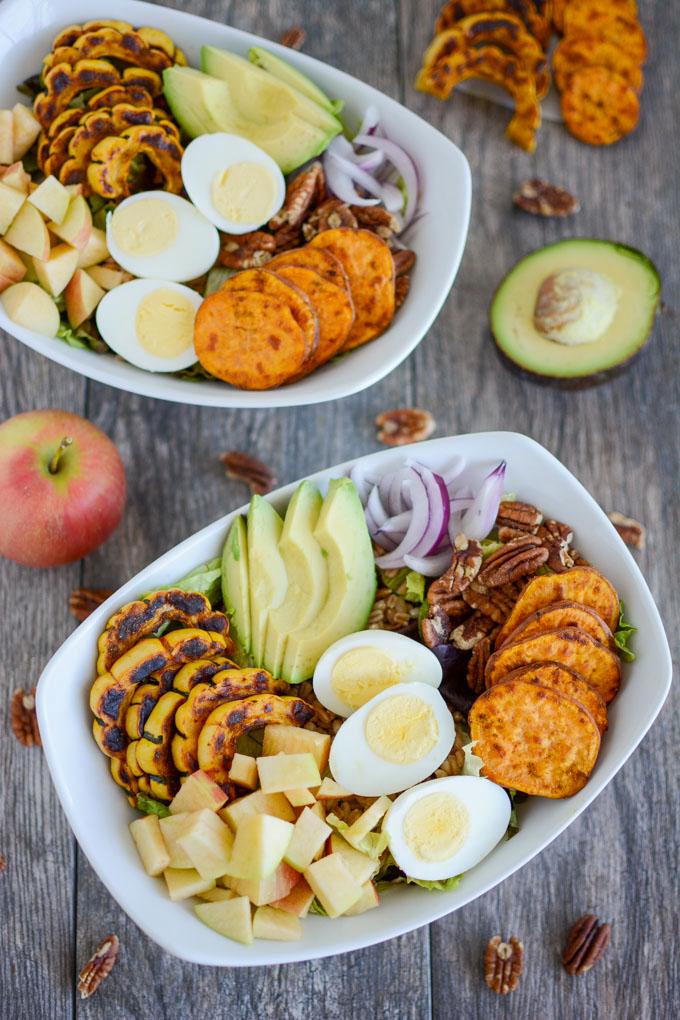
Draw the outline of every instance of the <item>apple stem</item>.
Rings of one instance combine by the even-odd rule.
[[[51,474],[56,474],[58,471],[61,458],[64,452],[70,447],[73,442],[73,437],[66,436],[61,441],[49,463],[48,469]]]

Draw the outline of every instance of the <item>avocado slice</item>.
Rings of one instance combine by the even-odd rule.
[[[247,535],[251,630],[251,655],[255,666],[262,666],[264,659],[267,620],[270,611],[280,605],[286,594],[288,583],[285,565],[278,548],[284,522],[271,505],[262,496],[254,495],[251,500],[247,516]]]
[[[623,370],[645,345],[651,332],[660,296],[660,277],[653,263],[641,252],[625,245],[598,239],[579,238],[561,241],[537,250],[520,260],[507,275],[497,289],[490,308],[490,325],[498,350],[509,365],[536,380],[575,387],[599,383]],[[597,338],[584,343],[574,340],[572,327],[570,343],[546,338],[535,326],[534,315],[539,291],[546,280],[556,274],[564,274],[584,271],[605,285],[601,293],[619,295],[611,315],[602,317],[609,322]]]
[[[344,104],[341,100],[332,100],[309,78],[289,63],[268,50],[261,47],[252,47],[248,54],[250,62],[273,75],[281,81],[291,86],[314,102],[335,115],[339,113]]]
[[[223,550],[221,579],[223,599],[225,609],[230,618],[233,633],[240,648],[246,657],[250,652],[251,644],[250,596],[249,585],[248,554],[247,536],[245,519],[240,515],[234,521],[228,533]]]
[[[290,632],[307,627],[316,619],[326,599],[328,591],[328,570],[326,560],[314,533],[320,514],[323,502],[320,492],[311,482],[305,481],[297,489],[288,507],[279,544],[279,551],[287,571],[288,587],[283,602],[270,612],[267,624],[264,667],[275,676],[281,676],[285,646]]]
[[[328,569],[328,595],[320,612],[311,624],[289,634],[284,656],[282,674],[289,682],[296,683],[310,678],[321,655],[333,642],[346,635],[364,629],[374,601],[376,588],[376,575],[372,545],[365,521],[363,508],[354,484],[347,477],[330,481],[313,536],[321,547]]]

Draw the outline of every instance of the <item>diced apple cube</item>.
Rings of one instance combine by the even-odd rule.
[[[103,230],[93,226],[87,243],[80,253],[78,264],[79,268],[88,268],[96,265],[104,261],[109,257],[109,253],[106,241],[106,236]]]
[[[62,293],[75,273],[78,256],[78,250],[69,245],[65,244],[59,244],[51,249],[48,260],[44,261],[37,259],[33,259],[33,266],[36,277],[41,286],[50,294],[55,297]]]
[[[19,282],[26,276],[27,270],[26,264],[18,253],[0,238],[0,291],[4,290],[11,285]]]
[[[254,941],[250,903],[246,897],[237,897],[227,901],[196,904],[194,908],[196,914],[202,922],[220,934],[235,941],[245,944],[250,944]]]
[[[283,724],[272,724],[265,727],[262,750],[264,756],[275,755],[281,753],[310,753],[314,756],[318,769],[321,774],[326,770],[328,763],[331,741],[330,735]]]
[[[349,908],[345,912],[345,916],[354,916],[365,912],[378,906],[380,899],[376,886],[371,880],[362,886],[362,894],[358,900]]]
[[[292,837],[283,859],[295,869],[302,872],[310,865],[316,856],[323,847],[325,842],[332,832],[331,828],[307,808],[305,808],[295,823]]]
[[[304,874],[304,878],[312,889],[329,917],[338,917],[355,904],[362,894],[362,888],[346,866],[340,855],[332,853],[311,864]]]
[[[17,102],[11,112],[12,119],[13,151],[12,160],[20,160],[34,144],[41,130],[41,125],[28,106]]]
[[[331,836],[330,841],[331,852],[339,855],[358,883],[362,886],[375,875],[379,867],[378,862],[367,855],[358,851],[345,841],[338,833],[334,832]]]
[[[133,279],[132,275],[126,272],[114,264],[99,264],[93,266],[88,270],[89,274],[95,281],[100,286],[106,291],[111,290],[125,282]]]
[[[284,795],[289,802],[294,808],[305,807],[313,805],[316,801],[314,794],[308,788],[302,788],[284,791]]]
[[[256,759],[250,756],[237,753],[233,757],[229,775],[229,779],[237,785],[251,790],[255,790],[258,784],[258,773]]]
[[[224,806],[228,798],[222,788],[211,779],[205,772],[198,770],[187,778],[169,805],[170,814],[176,814],[208,808],[213,811],[217,811]]]
[[[205,892],[198,894],[198,898],[207,902],[215,902],[232,899],[235,897],[236,893],[229,889],[220,887],[216,887]]]
[[[293,825],[278,818],[261,814],[245,815],[239,823],[227,872],[232,877],[259,880],[273,873],[281,861],[287,849],[293,833]]]
[[[29,174],[25,171],[22,163],[18,161],[7,167],[0,167],[0,178],[5,185],[18,191],[25,196],[29,195],[33,184]]]
[[[25,200],[18,213],[5,233],[5,241],[15,248],[27,254],[44,261],[49,257],[50,249],[50,241],[47,228],[38,211]]]
[[[50,231],[62,240],[77,248],[81,251],[85,249],[89,240],[93,227],[90,208],[82,194],[72,198],[65,216],[61,223],[51,221],[48,225]]]
[[[64,291],[65,305],[70,327],[75,328],[91,316],[105,293],[88,274],[86,270],[77,268]]]
[[[58,224],[62,222],[66,215],[71,199],[65,187],[54,176],[50,175],[44,179],[30,195],[28,201],[38,209],[44,216]]]
[[[316,800],[335,800],[342,799],[352,796],[351,792],[346,789],[329,777],[325,777],[316,793]]]
[[[178,842],[187,830],[191,822],[192,813],[186,812],[178,815],[170,815],[160,819],[160,829],[170,856],[169,867],[173,869],[188,869],[193,867],[191,860],[186,852]]]
[[[283,794],[279,793],[273,794],[266,794],[259,790],[233,801],[219,812],[221,818],[229,824],[233,830],[237,829],[241,820],[248,815],[255,814],[266,814],[290,822],[295,822],[295,813]]]
[[[302,938],[302,926],[299,918],[292,913],[283,911],[270,906],[260,906],[255,910],[253,920],[253,934],[256,939],[263,939],[283,941],[295,941]]]
[[[13,161],[14,145],[14,129],[12,111],[4,109],[0,111],[0,163],[5,164],[11,164]]]
[[[77,183],[73,184],[68,184],[64,186],[69,194],[70,198],[74,198],[79,196],[83,194],[83,187],[82,183]]]
[[[246,895],[255,906],[267,904],[285,897],[292,891],[301,879],[300,873],[282,861],[271,875],[258,881],[226,877],[221,879],[221,883],[238,895]]]
[[[302,876],[298,876],[300,880],[294,887],[287,896],[278,900],[272,901],[271,905],[301,918],[307,916],[308,913],[315,896],[314,892]]]
[[[51,337],[56,336],[60,323],[59,311],[52,298],[37,284],[28,282],[19,282],[8,287],[0,296],[0,301],[8,317],[17,324],[40,334]]]
[[[261,757],[257,759],[257,765],[261,787],[264,793],[273,793],[305,787],[313,787],[320,786],[321,779],[316,761],[310,752],[290,754],[282,753],[273,756]]]
[[[179,869],[167,868],[163,873],[171,900],[178,901],[207,892],[215,887],[214,880],[204,879],[195,869]]]
[[[188,856],[193,866],[203,878],[216,878],[226,873],[229,859],[234,840],[234,836],[228,826],[213,812],[208,809],[190,813],[190,820],[185,830],[178,840],[178,845]]]
[[[130,823],[130,831],[146,873],[151,876],[157,876],[170,866],[170,856],[165,845],[157,815],[149,814]]]
[[[315,803],[309,806],[309,810],[313,813],[324,822],[326,818],[326,810],[324,804],[317,800]]]
[[[392,803],[387,796],[381,796],[365,811],[359,817],[348,829],[343,831],[343,836],[345,840],[357,849],[361,849],[360,845],[365,836],[375,828],[382,817],[386,814]]]
[[[3,179],[0,183],[0,233],[5,234],[21,208],[25,201],[25,197],[21,192],[6,184]]]

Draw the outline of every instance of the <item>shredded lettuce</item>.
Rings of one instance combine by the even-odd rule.
[[[145,814],[154,814],[161,818],[167,817],[170,813],[168,807],[164,804],[142,793],[138,793],[136,800],[136,807]]]
[[[308,912],[310,914],[314,914],[326,917],[329,916],[316,897],[312,902]]]
[[[473,753],[474,742],[470,742],[462,748],[465,757],[461,774],[467,776],[480,777],[483,764],[483,760],[477,755]]]
[[[455,889],[461,881],[462,875],[457,875],[447,879],[434,881],[419,880],[406,876],[406,884],[414,884],[431,891],[449,891]]]
[[[215,266],[208,272],[203,296],[207,296],[218,290],[222,285],[225,282],[237,273],[237,271],[224,266]]]
[[[623,661],[628,662],[634,661],[636,657],[634,652],[630,649],[629,644],[630,640],[637,630],[625,617],[625,611],[623,602],[620,602],[620,613],[618,626],[614,636],[615,642],[620,656]]]
[[[69,346],[81,349],[90,349],[90,345],[82,338],[78,329],[74,330],[67,323],[62,321],[57,332],[57,337],[67,343]]]
[[[493,553],[502,547],[502,543],[496,539],[493,539],[488,537],[480,542],[483,560],[487,558]]]
[[[412,884],[431,891],[449,891],[455,888],[460,882],[462,875],[453,876],[447,879],[431,881],[415,879],[404,874],[398,867],[393,857],[388,852],[375,879],[378,891],[382,891],[394,885],[405,884]]]
[[[60,325],[57,332],[57,337],[73,347],[92,350],[99,354],[108,351],[109,349],[98,333],[92,322],[88,320],[77,327],[72,328],[65,317],[63,309],[63,298],[61,296],[54,301],[62,314]]]
[[[415,571],[408,571],[405,580],[405,586],[404,598],[408,601],[417,604],[422,603],[425,597],[425,577],[421,574]]]
[[[517,805],[523,802],[527,799],[527,795],[511,789],[506,791],[510,798],[512,807],[509,821],[505,836],[506,841],[516,835],[520,828],[519,818],[517,810]]]

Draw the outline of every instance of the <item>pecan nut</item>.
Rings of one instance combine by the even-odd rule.
[[[628,517],[617,511],[614,511],[608,514],[609,519],[626,545],[636,549],[644,549],[646,536],[644,526],[639,522],[632,518]]]
[[[478,575],[481,583],[490,588],[498,587],[535,573],[538,568],[547,562],[549,552],[537,536],[528,535],[514,539],[491,554],[485,562]]]
[[[376,417],[375,423],[378,428],[377,439],[384,444],[394,446],[404,445],[421,441],[429,437],[436,427],[435,420],[428,411],[417,408],[398,408],[383,412]]]
[[[451,565],[443,575],[432,583],[428,589],[427,600],[430,605],[439,605],[450,614],[452,607],[463,593],[476,578],[481,568],[483,556],[481,545],[475,540],[468,539],[465,535],[460,534],[455,537]]]
[[[443,607],[436,605],[431,605],[426,616],[421,623],[421,634],[424,644],[431,649],[448,642],[452,629],[452,621],[448,614]],[[465,616],[468,614],[468,607],[463,603]]]
[[[325,196],[326,189],[324,172],[321,163],[315,162],[305,170],[301,172],[288,184],[285,199],[282,207],[271,219],[268,224],[271,230],[276,231],[285,226],[293,226],[300,227],[309,211],[315,203]]]
[[[35,686],[29,691],[20,688],[15,691],[12,697],[10,707],[10,723],[12,731],[17,740],[25,747],[34,746],[41,746],[41,741],[36,712],[35,697]]]
[[[523,970],[524,950],[523,943],[514,936],[504,943],[498,935],[489,940],[484,956],[484,981],[490,989],[500,995],[508,994],[516,989]]]
[[[410,289],[410,278],[406,274],[395,278],[395,293],[394,297],[395,301],[395,311],[401,307],[405,301]]]
[[[276,242],[274,236],[263,231],[253,231],[242,235],[235,235],[223,234],[219,259],[220,263],[226,267],[238,270],[260,267],[270,260],[276,249]]]
[[[302,240],[301,228],[296,224],[280,228],[274,235],[275,245],[275,250],[277,254],[294,249],[301,246]]]
[[[358,225],[356,218],[347,204],[335,198],[328,198],[316,208],[302,225],[303,237],[308,241],[318,234],[328,229],[334,229],[344,227],[356,229]]]
[[[519,594],[519,586],[514,583],[510,583],[497,588],[488,588],[476,579],[462,594],[464,601],[474,610],[479,610],[499,625],[503,624],[512,610]]]
[[[99,987],[111,971],[116,961],[119,949],[119,940],[115,934],[111,934],[101,941],[88,961],[79,972],[78,990],[82,999],[90,997]]]
[[[585,973],[593,967],[603,955],[609,945],[611,930],[611,926],[607,923],[601,924],[595,915],[586,914],[574,924],[569,933],[562,956],[562,960],[564,967],[570,975],[577,976]]]
[[[467,665],[466,680],[468,686],[474,693],[481,694],[485,689],[485,678],[486,666],[492,653],[492,639],[489,635],[481,639],[474,647]]]
[[[496,520],[497,528],[506,527],[514,529],[522,533],[535,533],[537,528],[541,525],[544,519],[543,513],[533,505],[515,500],[505,500],[500,502]]]
[[[254,494],[262,495],[272,490],[276,484],[277,480],[270,468],[263,462],[247,453],[241,451],[231,450],[220,455],[219,459],[225,468],[228,477],[246,483]]]
[[[407,249],[399,249],[392,252],[394,264],[395,277],[397,278],[409,274],[415,263],[416,259],[416,255],[414,251]]]
[[[513,197],[513,202],[525,212],[546,217],[565,217],[580,211],[580,203],[570,192],[559,186],[553,185],[539,178],[534,178],[522,182]]]
[[[87,588],[76,588],[71,593],[69,599],[69,609],[72,615],[80,622],[84,621],[87,617],[113,593],[112,589],[104,588],[89,589]]]
[[[574,561],[570,552],[570,543],[573,539],[573,531],[570,526],[558,521],[550,519],[545,521],[536,531],[537,536],[542,540],[544,545],[548,550],[547,566],[557,573],[563,572],[574,566]]]
[[[357,221],[359,227],[370,230],[387,241],[400,232],[401,223],[397,216],[380,206],[363,206],[351,205],[350,209]]]
[[[1,873],[6,870],[7,864],[6,859],[4,855],[0,854],[0,873]]]
[[[472,649],[485,637],[492,637],[498,629],[497,625],[489,616],[476,609],[468,618],[452,630],[449,642],[455,647],[463,651],[468,651]]]
[[[282,33],[279,40],[280,44],[289,48],[296,50],[300,50],[304,44],[306,37],[306,31],[299,25],[295,25]]]

